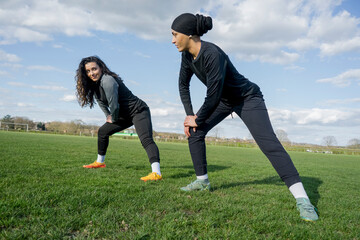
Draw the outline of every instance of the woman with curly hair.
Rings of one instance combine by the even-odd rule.
[[[254,83],[250,81],[238,72],[224,51],[213,43],[203,41],[199,38],[212,28],[212,18],[197,14],[185,13],[177,17],[173,22],[171,27],[173,36],[172,42],[182,54],[179,78],[179,93],[187,115],[184,121],[184,131],[188,138],[189,147],[197,179],[188,185],[180,189],[184,191],[203,190],[210,190],[210,183],[208,179],[207,169],[205,136],[212,128],[234,112],[242,119],[262,151],[269,160],[296,200],[301,218],[308,221],[316,221],[318,217],[306,193],[296,168],[289,156],[277,138],[272,127],[260,88]],[[190,81],[194,74],[207,88],[206,96],[203,104],[198,111],[194,114],[189,91]]]
[[[109,143],[109,136],[115,133],[134,125],[142,145],[146,151],[151,164],[152,172],[148,175],[140,179],[146,182],[149,180],[161,180],[159,149],[153,140],[150,110],[146,103],[134,95],[125,85],[120,77],[116,73],[112,72],[100,58],[96,56],[91,56],[82,59],[76,72],[76,84],[78,103],[83,107],[89,106],[91,109],[94,105],[94,97],[107,118],[106,121],[98,130],[98,156],[96,161],[88,165],[82,166],[85,168],[102,168],[106,167],[104,160]]]

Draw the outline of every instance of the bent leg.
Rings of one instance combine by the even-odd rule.
[[[98,133],[98,154],[101,155],[106,155],[107,150],[109,143],[109,136],[113,135],[115,133],[127,128],[131,126],[132,124],[131,122],[119,121],[120,122],[113,123],[109,123],[107,122],[99,128]]]
[[[221,101],[218,106],[209,118],[205,122],[202,126],[197,128],[195,133],[191,127],[190,130],[190,136],[188,139],[189,148],[193,163],[195,171],[197,176],[201,176],[207,174],[207,167],[206,152],[205,137],[208,132],[215,126],[228,116],[231,112],[231,107],[227,106]]]
[[[153,133],[150,110],[146,109],[141,112],[136,114],[133,119],[133,122],[137,133],[141,142],[141,143],[145,150],[148,156],[149,160],[151,164],[155,162],[160,162],[159,150],[153,139]]]

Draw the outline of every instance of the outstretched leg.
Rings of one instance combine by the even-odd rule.
[[[308,221],[314,221],[318,219],[318,217],[309,199],[301,182],[299,174],[287,152],[285,150],[276,136],[273,130],[263,98],[259,96],[254,96],[245,100],[243,106],[236,107],[235,111],[242,119],[248,128],[254,139],[264,154],[265,154],[280,177],[285,183],[293,195],[296,199],[301,218]]]
[[[262,97],[253,97],[244,101],[244,105],[241,107],[236,107],[234,110],[244,122],[248,128],[254,139],[262,151],[270,161],[273,166],[281,178],[286,184],[289,187],[295,183],[301,182],[299,175],[290,157],[283,147],[280,142],[277,138],[273,130],[264,101],[263,101]]]
[[[159,151],[157,146],[153,139],[153,132],[151,118],[150,110],[147,108],[134,116],[133,121],[135,128],[140,140],[142,145],[146,152],[150,163],[152,168],[152,172],[147,176],[140,178],[144,181],[153,180],[161,180],[162,178],[160,168],[160,160]]]

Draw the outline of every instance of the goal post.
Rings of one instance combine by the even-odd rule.
[[[9,126],[13,126],[14,128],[12,129],[17,130],[16,126],[23,126],[22,128],[28,132],[29,128],[28,124],[20,123],[4,122],[0,121],[0,129],[5,130],[9,130]]]

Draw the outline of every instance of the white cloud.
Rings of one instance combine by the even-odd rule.
[[[53,48],[63,48],[63,45],[59,44],[53,44]]]
[[[316,82],[323,83],[330,83],[338,87],[345,87],[350,85],[352,81],[356,81],[360,82],[360,69],[352,69],[333,77],[329,78],[325,78],[317,80]]]
[[[104,31],[114,33],[130,32],[145,39],[160,39],[166,36],[170,38],[170,24],[175,15],[186,10],[191,12],[207,5],[207,2],[197,3],[190,0],[175,1],[177,2],[156,0],[146,1],[136,0],[131,2],[124,0],[109,0],[100,4],[95,1],[87,1],[83,0],[75,1],[61,1],[35,0],[11,2],[2,5],[0,12],[0,26],[3,25],[7,29],[0,31],[0,35],[4,38],[6,43],[31,40],[37,42],[46,41],[51,40],[51,34],[56,33],[63,33],[69,36],[91,36],[93,31]],[[20,34],[26,30],[29,34]]]
[[[18,28],[13,28],[15,29],[10,28],[6,28],[6,31],[13,35],[8,36],[5,33],[5,37],[11,38],[15,38],[19,40],[21,42],[34,42],[49,41],[53,39],[47,34],[41,33],[43,32],[36,31],[29,29],[20,27]]]
[[[290,70],[300,72],[305,70],[305,68],[303,67],[298,66],[294,65],[289,65],[291,66],[285,67],[286,70]]]
[[[10,69],[17,70],[23,67],[22,65],[17,63],[12,63],[6,62],[1,64],[0,65],[2,67],[6,67],[4,68]]]
[[[156,108],[151,108],[151,112],[152,116],[156,117],[160,117],[167,116],[174,114],[178,115],[179,114],[183,114],[183,113],[182,109],[171,107],[160,107],[162,108],[156,107],[158,108],[154,107]]]
[[[0,61],[10,62],[14,63],[12,62],[18,62],[22,59],[21,58],[14,54],[11,54],[7,53],[4,51],[0,49]]]
[[[136,86],[140,86],[142,85],[138,82],[133,80],[126,80],[126,83],[129,83]]]
[[[69,73],[68,71],[62,70],[57,68],[53,66],[45,65],[34,65],[32,66],[28,66],[27,69],[30,70],[47,71],[54,71],[58,72]]]
[[[360,19],[350,15],[346,10],[334,15],[334,9],[342,3],[338,0],[324,1],[297,1],[275,0],[264,1],[258,0],[231,1],[227,0],[222,0],[218,5],[214,22],[214,29],[209,32],[209,37],[229,52],[234,52],[241,60],[269,62],[279,64],[291,64],[299,59],[299,53],[290,50],[305,51],[315,49],[319,49],[322,55],[337,54],[359,49],[357,40],[360,32],[359,25]],[[346,47],[335,43],[338,42],[345,43]]]
[[[349,104],[360,103],[360,98],[352,98],[350,99],[334,99],[328,100],[323,103],[326,105],[333,105],[337,104],[338,105]]]
[[[71,95],[67,94],[68,95],[64,95],[60,100],[62,101],[69,102],[76,101],[76,96],[75,95]]]
[[[331,56],[344,52],[359,51],[360,53],[360,37],[354,37],[354,38],[342,40],[343,41],[337,41],[330,43],[325,43],[321,44],[320,49],[322,57],[323,56]]]
[[[7,82],[7,84],[11,86],[21,87],[25,87],[28,86],[24,83],[20,82]]]
[[[8,85],[18,87],[30,87],[34,89],[48,90],[57,91],[64,91],[68,89],[66,88],[61,86],[47,85],[34,85],[30,86],[29,84],[26,84],[22,82],[7,82]]]
[[[35,105],[32,104],[19,102],[20,103],[15,104],[19,107],[31,107]]]
[[[5,93],[9,93],[10,91],[8,89],[0,87],[0,92]],[[0,102],[0,104],[1,104],[1,103]]]
[[[329,125],[340,124],[345,125],[350,122],[353,125],[351,126],[360,125],[360,121],[358,120],[360,116],[360,111],[352,110],[354,111],[349,111],[333,109],[327,109],[313,108],[311,109],[305,109],[301,110],[293,111],[282,109],[270,109],[269,112],[270,117],[275,123],[280,124],[309,125]]]
[[[136,51],[138,52],[133,53],[137,56],[139,56],[143,58],[151,58],[151,56],[149,55],[147,55],[143,53]]]
[[[27,69],[29,70],[33,70],[48,71],[53,71],[58,70],[55,67],[51,66],[45,66],[35,65],[33,66],[28,66]]]
[[[316,48],[318,44],[314,39],[312,39],[304,37],[305,38],[300,38],[293,40],[295,41],[291,41],[286,45],[290,48],[299,51],[305,51],[307,50]]]
[[[32,85],[34,86],[30,86],[34,89],[48,90],[55,91],[64,91],[68,89],[66,88],[61,86],[57,86],[41,85]]]
[[[2,3],[0,14],[0,36],[3,44],[10,44],[18,41],[39,42],[52,40],[52,35],[60,33],[69,36],[93,36],[98,30],[117,34],[126,32],[144,39],[170,41],[170,27],[174,18],[182,12],[188,12],[210,14],[213,18],[214,28],[204,38],[213,41],[242,60],[268,62],[279,64],[290,64],[299,60],[300,55],[299,51],[318,49],[322,56],[330,56],[360,49],[359,43],[360,31],[359,27],[360,19],[353,16],[345,10],[335,14],[336,7],[342,4],[341,0],[316,1],[258,0],[215,0],[193,1],[189,0],[173,1],[151,0],[146,1],[136,0],[130,2],[125,0],[109,0],[101,3],[82,0],[76,1],[21,0],[14,2]],[[145,57],[150,57],[141,53],[136,53]],[[56,43],[53,47],[61,47]]]
[[[359,31],[358,26],[360,22],[360,19],[351,16],[349,12],[343,11],[334,16],[333,17],[332,13],[330,9],[312,20],[310,29],[308,33],[309,37],[323,41],[327,42],[331,42],[335,40],[342,40],[351,38]]]

